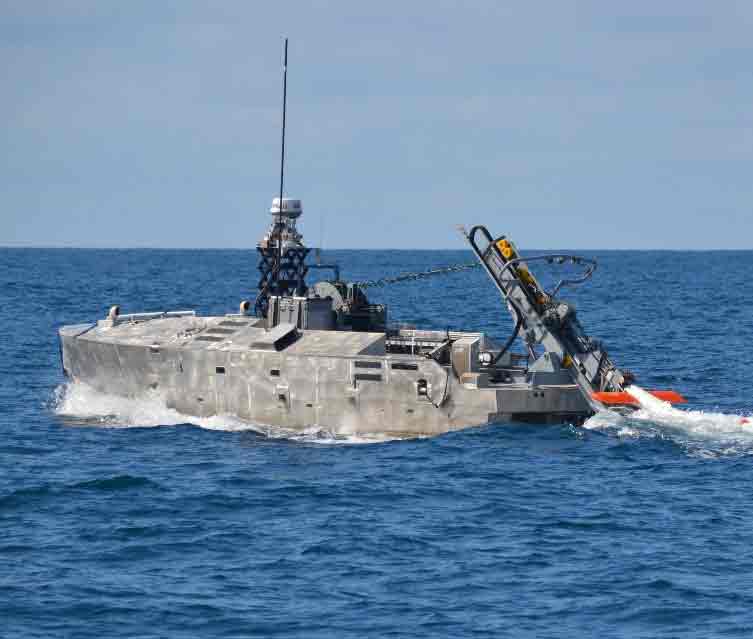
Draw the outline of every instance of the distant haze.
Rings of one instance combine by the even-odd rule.
[[[278,189],[282,39],[290,37],[286,193],[304,200],[302,227],[307,244],[329,247],[463,248],[455,225],[482,222],[514,238],[521,248],[753,248],[753,4],[742,2],[370,2],[37,1],[0,2],[0,48],[2,143],[0,147],[0,245],[253,247],[269,222],[268,208]]]

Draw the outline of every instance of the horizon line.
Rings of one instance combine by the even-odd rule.
[[[22,242],[14,243],[0,242],[0,249],[70,250],[135,250],[188,251],[254,251],[257,246],[239,247],[219,246],[215,247],[199,246],[147,246],[83,245],[49,244],[26,243]],[[525,252],[538,251],[622,251],[686,252],[693,252],[698,253],[727,251],[732,252],[753,251],[753,247],[744,248],[740,247],[671,248],[645,247],[641,248],[633,247],[627,248],[605,247],[561,247],[549,248],[536,247],[529,249],[524,249]],[[337,250],[380,251],[426,252],[437,251],[473,251],[469,248],[445,247],[428,248],[392,247],[360,247],[356,246],[342,247],[337,246],[324,248],[320,247],[310,246],[309,250],[333,251]]]

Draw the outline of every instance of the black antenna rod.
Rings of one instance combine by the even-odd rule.
[[[282,239],[283,217],[283,200],[284,178],[285,148],[286,116],[287,65],[288,39],[285,37],[284,46],[283,87],[282,133],[281,144],[280,182],[278,208],[277,231],[277,246],[278,250],[277,261],[277,267],[275,271],[275,290],[278,297],[281,293],[280,286],[280,272],[282,264]]]

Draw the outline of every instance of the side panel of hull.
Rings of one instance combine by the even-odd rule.
[[[118,344],[67,334],[61,330],[64,367],[73,379],[82,381],[103,392],[127,396],[137,396],[150,392],[160,392],[169,406],[187,415],[203,416],[229,414],[260,424],[300,430],[310,427],[322,427],[339,434],[373,433],[436,434],[492,421],[531,415],[568,417],[584,411],[585,403],[578,392],[521,389],[469,388],[459,383],[449,371],[431,360],[419,360],[415,370],[395,368],[384,358],[374,357],[353,358],[330,356],[290,356],[275,352],[153,347]]]

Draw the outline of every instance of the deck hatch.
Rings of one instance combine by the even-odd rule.
[[[288,323],[280,323],[274,328],[261,332],[251,344],[249,348],[258,350],[281,351],[298,339],[299,334],[295,326]]]
[[[224,337],[215,336],[211,335],[202,335],[195,338],[195,341],[218,342],[226,341]]]

